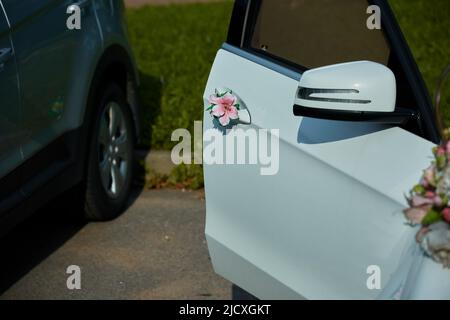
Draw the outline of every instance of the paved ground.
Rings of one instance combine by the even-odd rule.
[[[83,224],[73,222],[73,218],[61,217],[71,210],[60,205],[54,208],[48,208],[20,226],[5,238],[0,240],[0,251],[2,255],[0,266],[0,287],[1,299],[215,299],[229,299],[231,295],[231,285],[213,273],[207,251],[204,235],[204,202],[200,192],[184,192],[176,190],[160,190],[140,192],[136,190],[130,207],[122,216],[112,222]],[[66,268],[70,265],[77,265],[81,267],[81,279],[82,289],[73,291],[67,289],[66,284],[67,277]]]
[[[224,1],[222,0],[125,0],[125,5],[131,7],[135,7],[144,5],[148,4],[157,5],[163,5],[175,3],[198,3],[205,2]]]

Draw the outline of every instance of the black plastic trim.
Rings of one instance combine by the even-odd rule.
[[[222,49],[237,55],[250,61],[254,62],[267,68],[274,71],[287,76],[299,82],[301,75],[295,69],[291,67],[272,60],[266,57],[262,57],[248,50],[233,46],[227,43],[222,44]]]
[[[344,103],[366,104],[371,102],[371,100],[355,99],[330,98],[318,97],[312,97],[311,95],[315,94],[340,93],[353,93],[358,94],[360,90],[352,89],[333,89],[313,88],[299,87],[297,97],[301,99],[313,101],[331,102]]]
[[[369,3],[379,6],[382,13],[381,17],[382,21],[382,26],[385,31],[385,35],[389,40],[391,50],[395,52],[411,88],[412,94],[414,95],[420,114],[421,127],[425,138],[435,143],[439,143],[441,139],[437,126],[435,122],[434,112],[430,98],[425,84],[416,62],[414,58],[398,23],[387,1],[385,0],[369,0]]]
[[[227,43],[237,47],[241,47],[242,38],[244,33],[245,24],[247,12],[248,5],[250,0],[236,0],[233,9],[231,19],[229,26],[227,39]]]
[[[307,107],[295,104],[293,107],[293,112],[295,116],[300,116],[320,119],[341,121],[362,122],[372,122],[396,125],[405,125],[411,120],[417,119],[417,114],[413,111],[408,109],[398,108],[393,112],[371,112],[359,111],[337,110]]]

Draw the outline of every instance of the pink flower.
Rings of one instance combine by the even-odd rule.
[[[211,110],[211,114],[219,119],[220,124],[223,126],[227,126],[231,119],[238,119],[238,112],[235,106],[236,102],[236,97],[230,93],[226,93],[223,97],[218,97],[215,95],[210,95],[209,102],[215,106]]]
[[[432,204],[433,202],[433,200],[429,198],[425,198],[421,196],[416,195],[415,197],[414,195],[410,201],[410,205],[413,207],[417,207],[422,206],[426,204]]]
[[[431,199],[435,197],[435,193],[432,191],[426,191],[425,196],[427,198]]]
[[[427,227],[422,227],[418,232],[416,235],[416,241],[419,243],[421,243],[425,236],[429,231],[429,228]]]
[[[426,188],[430,185],[429,184],[427,180],[428,179],[422,178],[420,181],[420,185],[421,185]]]
[[[448,207],[444,208],[442,211],[442,215],[445,221],[449,222],[450,224],[450,208]]]
[[[424,177],[428,184],[433,184],[434,182],[434,174],[435,168],[434,166],[430,166],[429,168],[424,171]]]
[[[440,156],[445,155],[445,151],[443,147],[439,147],[437,150],[437,155]]]
[[[448,141],[446,145],[446,150],[447,154],[449,154],[450,156],[450,141]]]
[[[410,208],[404,210],[404,213],[407,219],[413,224],[420,224],[423,219],[424,218],[431,207],[430,205],[425,205],[425,206]]]
[[[438,207],[442,205],[442,198],[438,195],[436,195],[433,200],[434,204],[434,205],[438,206]]]

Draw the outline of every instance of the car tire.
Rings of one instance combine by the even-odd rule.
[[[100,90],[93,104],[95,110],[88,140],[87,169],[85,183],[84,212],[86,220],[101,221],[114,219],[122,212],[127,202],[131,189],[133,175],[135,138],[133,121],[130,109],[127,104],[123,90],[116,83],[109,83]]]

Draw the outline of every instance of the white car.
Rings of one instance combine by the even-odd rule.
[[[305,0],[239,0],[235,2],[227,41],[217,53],[204,93],[205,112],[204,117],[204,136],[211,136],[210,131],[220,129],[242,129],[241,133],[251,130],[272,129],[271,136],[278,141],[279,162],[276,174],[262,174],[258,164],[204,163],[206,195],[206,235],[209,251],[215,271],[244,290],[260,299],[405,299],[450,298],[450,272],[424,256],[415,245],[414,234],[417,230],[406,224],[401,210],[407,206],[405,195],[418,181],[424,169],[430,164],[432,147],[440,141],[429,97],[420,73],[387,1],[351,0],[347,1]],[[239,100],[239,118],[236,122],[216,121],[225,111],[211,115],[211,101],[224,95],[229,94]],[[209,151],[212,140],[204,142],[204,158]],[[233,130],[219,130],[226,141]],[[376,27],[377,17],[381,19],[381,30]]]

